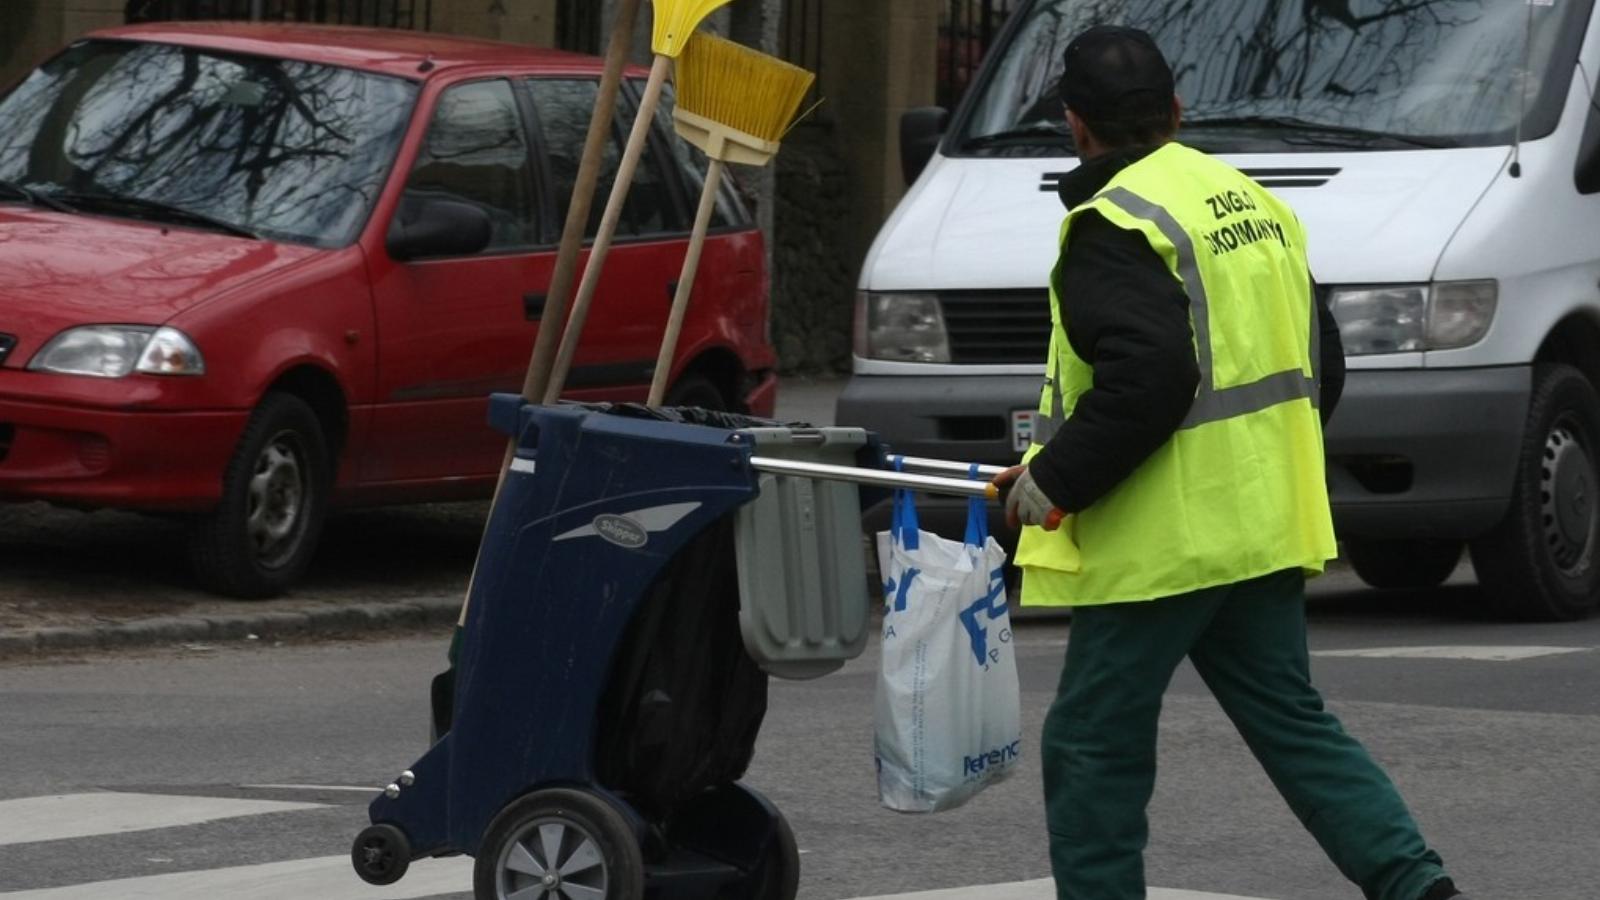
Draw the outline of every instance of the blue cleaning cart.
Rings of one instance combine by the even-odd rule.
[[[374,801],[351,853],[358,876],[377,885],[398,882],[414,859],[463,854],[475,856],[474,891],[480,900],[793,900],[800,875],[795,839],[780,812],[739,780],[748,764],[765,710],[767,676],[815,679],[862,653],[868,636],[869,602],[859,523],[862,485],[981,495],[985,484],[930,474],[891,472],[875,439],[860,429],[798,429],[720,417],[719,427],[664,420],[646,410],[535,406],[507,395],[491,401],[491,423],[517,440],[517,452],[486,533],[458,659],[448,731]],[[964,476],[965,464],[911,461],[910,469]]]

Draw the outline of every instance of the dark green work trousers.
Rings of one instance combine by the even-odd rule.
[[[1358,742],[1346,734],[1309,681],[1303,573],[1298,570],[1152,602],[1075,608],[1061,685],[1044,727],[1042,756],[1052,863],[1059,900],[1137,900],[1146,896],[1142,854],[1148,839],[1146,811],[1155,781],[1157,729],[1162,697],[1178,664],[1188,656],[1282,796],[1341,872],[1372,900],[1416,900],[1445,875],[1439,856],[1428,848],[1396,788]]]

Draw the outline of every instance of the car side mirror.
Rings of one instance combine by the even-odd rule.
[[[463,201],[407,194],[402,199],[399,207],[391,222],[386,241],[387,253],[396,261],[407,262],[419,259],[476,255],[488,247],[493,236],[490,218],[481,208]]]
[[[1581,194],[1588,195],[1600,193],[1600,108],[1591,108],[1580,146],[1575,174],[1576,187]]]
[[[932,158],[948,125],[950,114],[944,107],[924,107],[910,110],[902,115],[900,127],[900,150],[903,175],[908,186],[915,182]]]

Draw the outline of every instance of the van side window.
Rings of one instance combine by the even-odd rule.
[[[564,224],[598,92],[598,83],[590,79],[577,80],[540,78],[528,81],[549,163],[558,221]],[[667,171],[660,164],[652,142],[643,155],[624,207],[618,230],[618,237],[647,237],[687,231],[688,226],[674,198]],[[607,201],[609,188],[615,181],[627,131],[631,124],[631,105],[619,102],[619,120],[606,147],[597,193],[594,199],[586,234],[594,238]]]
[[[406,194],[440,197],[474,204],[488,214],[493,228],[489,252],[531,247],[538,242],[538,215],[526,132],[510,83],[502,80],[469,83],[452,87],[441,96],[424,144],[407,184]]]

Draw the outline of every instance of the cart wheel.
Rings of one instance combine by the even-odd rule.
[[[411,851],[408,838],[400,829],[391,825],[381,824],[368,827],[359,833],[352,847],[352,861],[356,872],[362,880],[372,885],[383,886],[392,884],[402,879],[408,870],[411,859]]]
[[[776,831],[773,841],[768,846],[749,883],[754,887],[753,892],[745,895],[753,900],[795,900],[798,890],[800,874],[800,861],[796,839],[790,825],[782,815],[778,814],[775,820]]]
[[[578,790],[552,789],[533,793],[507,806],[490,826],[477,859],[474,876],[475,900],[639,900],[643,895],[643,856],[637,840],[624,817],[604,800]]]

